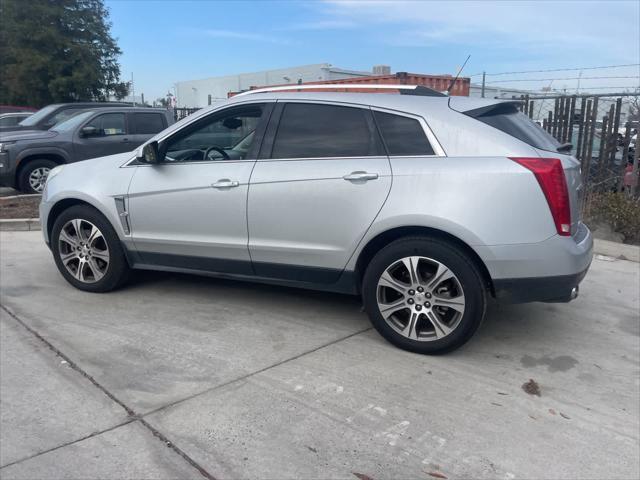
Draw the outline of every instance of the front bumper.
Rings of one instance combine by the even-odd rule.
[[[4,152],[0,152],[0,186],[9,187],[15,188],[16,186],[14,171],[10,167],[10,160],[9,155],[6,151]]]

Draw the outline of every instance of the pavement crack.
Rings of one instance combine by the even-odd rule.
[[[4,305],[0,304],[0,308],[19,324],[40,341],[49,349],[58,356],[67,362],[68,366],[80,374],[88,380],[109,398],[123,408],[129,417],[123,425],[130,423],[134,421],[138,421],[157,438],[161,440],[167,447],[172,449],[177,454],[198,471],[201,475],[209,480],[216,480],[206,470],[169,440],[163,434],[153,427],[131,408],[118,398],[104,386],[98,382],[95,378],[83,369],[67,355],[55,346],[31,327],[16,314]],[[71,442],[67,444],[55,447],[49,451],[57,449],[78,442],[96,435],[103,432],[98,432],[85,437]],[[33,456],[37,456],[47,452],[41,452]],[[105,431],[117,428],[119,425]],[[3,467],[16,463],[17,461]]]
[[[345,336],[337,339],[309,350],[280,361],[244,375],[227,381],[191,395],[169,403],[145,413],[140,417],[146,417],[163,410],[167,409],[184,402],[227,386],[247,379],[264,372],[292,361],[296,360],[343,341],[371,330],[374,327],[368,327]]]
[[[94,437],[111,431],[134,422],[134,419],[127,419],[126,421],[102,430],[93,432],[87,435],[56,446],[30,455],[0,466],[0,469],[2,469],[40,456],[75,444]]]

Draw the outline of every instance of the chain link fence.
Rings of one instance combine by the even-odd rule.
[[[522,111],[539,124],[561,143],[571,143],[573,155],[580,161],[583,177],[585,206],[588,206],[590,195],[595,193],[624,191],[633,196],[637,196],[638,172],[637,152],[635,147],[639,122],[638,109],[640,98],[638,94],[604,94],[602,95],[587,95],[532,97],[522,96]]]

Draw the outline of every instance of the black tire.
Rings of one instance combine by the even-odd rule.
[[[30,160],[23,166],[21,166],[17,181],[19,190],[24,193],[32,194],[37,193],[42,193],[42,190],[38,191],[31,186],[29,179],[32,173],[33,172],[38,169],[43,168],[50,170],[56,167],[58,164],[52,160],[44,159],[33,159],[35,160]],[[45,187],[43,183],[41,187]]]
[[[75,205],[60,213],[53,226],[50,240],[52,253],[59,271],[70,284],[81,290],[99,293],[112,291],[125,283],[130,273],[130,268],[126,259],[123,247],[114,229],[108,220],[96,209],[87,205]],[[109,261],[103,276],[99,280],[89,283],[78,280],[65,266],[60,255],[60,236],[62,228],[70,221],[75,219],[84,220],[96,226],[102,234],[105,243],[108,249]]]
[[[363,280],[362,288],[364,307],[373,325],[380,334],[391,343],[405,350],[423,354],[442,354],[460,347],[471,338],[484,319],[486,307],[486,290],[482,275],[472,259],[461,249],[440,239],[424,236],[400,238],[385,247],[374,256],[367,267]],[[403,258],[413,256],[427,257],[443,264],[456,276],[464,293],[464,313],[458,317],[457,326],[446,336],[428,341],[411,339],[395,330],[384,318],[378,306],[378,282],[382,274],[393,264]]]

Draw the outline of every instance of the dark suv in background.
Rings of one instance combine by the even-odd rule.
[[[59,123],[85,110],[101,108],[127,108],[128,105],[116,102],[84,102],[80,103],[52,104],[37,111],[16,125],[6,126],[0,126],[0,134],[6,132],[24,130],[47,130]]]
[[[159,109],[126,107],[110,108],[101,108],[83,111],[45,131],[32,131],[0,132],[0,185],[12,187],[27,193],[41,193],[50,170],[57,165],[131,151],[147,140],[173,123],[173,119],[167,110]]]

